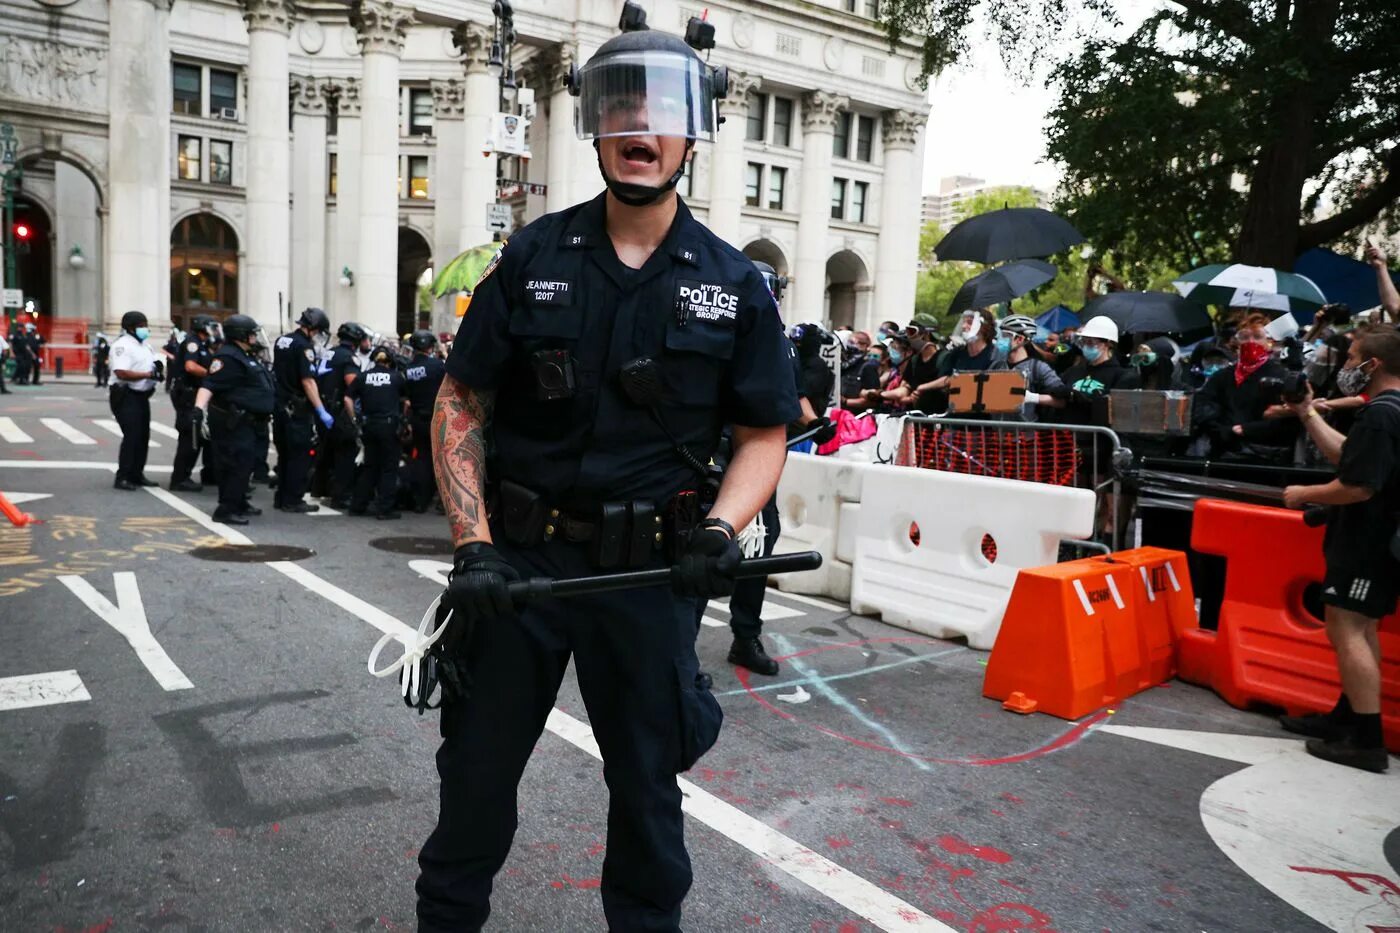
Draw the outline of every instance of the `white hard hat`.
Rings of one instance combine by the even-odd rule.
[[[1100,315],[1089,320],[1078,330],[1077,337],[1082,338],[1093,338],[1118,343],[1120,338],[1118,326],[1112,319],[1105,315]]]

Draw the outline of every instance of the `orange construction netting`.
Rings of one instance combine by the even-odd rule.
[[[952,472],[1065,486],[1078,485],[1082,453],[1073,432],[1045,428],[981,427],[946,426],[910,422],[905,427],[895,464]]]

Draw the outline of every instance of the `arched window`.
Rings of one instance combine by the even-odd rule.
[[[171,240],[171,318],[182,329],[187,330],[194,314],[209,314],[221,319],[238,312],[238,244],[236,235],[228,224],[210,213],[198,213],[182,219],[173,230]]]

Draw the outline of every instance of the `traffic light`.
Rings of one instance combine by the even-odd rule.
[[[28,253],[30,248],[33,234],[33,230],[26,222],[16,222],[13,226],[13,236],[16,253]]]

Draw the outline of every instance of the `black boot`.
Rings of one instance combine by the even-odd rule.
[[[767,655],[759,637],[741,638],[735,637],[728,654],[728,662],[748,669],[755,673],[767,676],[776,676],[779,671],[779,664]]]
[[[1310,714],[1302,716],[1280,716],[1279,721],[1283,729],[1293,733],[1330,742],[1343,737],[1349,732],[1349,723],[1352,713],[1348,697],[1343,693],[1332,710],[1324,714]]]
[[[1376,773],[1385,773],[1388,769],[1388,752],[1384,746],[1365,746],[1358,744],[1353,736],[1348,735],[1331,740],[1309,739],[1306,743],[1306,750],[1312,756],[1334,763]]]

